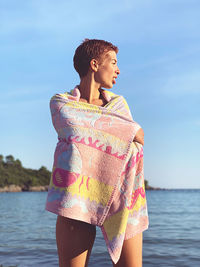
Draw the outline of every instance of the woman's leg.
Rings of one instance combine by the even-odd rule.
[[[114,267],[142,267],[142,233],[139,233],[134,237],[130,239],[124,241],[120,258],[117,264],[112,263]]]
[[[59,267],[86,267],[88,264],[89,258],[95,238],[96,234],[96,227],[92,225],[79,221],[66,218],[62,216],[58,216],[56,226],[56,237],[57,245],[59,260]]]

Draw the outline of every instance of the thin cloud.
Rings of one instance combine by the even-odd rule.
[[[26,29],[33,30],[44,31],[64,34],[63,30],[69,29],[72,33],[76,29],[81,29],[87,26],[93,27],[98,23],[103,23],[105,19],[111,18],[130,9],[130,1],[125,1],[125,4],[120,1],[102,1],[100,5],[98,0],[94,0],[78,1],[60,1],[55,4],[55,2],[46,0],[42,1],[38,1],[32,0],[33,1],[24,2],[15,6],[14,10],[11,5],[4,4],[1,11],[1,33],[7,34],[17,32],[22,32],[28,30]],[[9,2],[13,2],[14,5],[15,0]]]
[[[159,55],[153,54],[153,57],[148,60],[149,59],[146,59],[141,62],[138,60],[137,64],[134,65],[134,69],[132,66],[132,70],[143,70],[157,67],[159,68],[163,66],[164,66],[169,69],[171,69],[171,66],[178,63],[177,62],[182,62],[185,58],[189,57],[193,57],[195,58],[199,57],[200,53],[200,48],[195,45],[191,45],[191,46],[179,48],[179,51],[176,50],[168,52],[166,55]],[[132,63],[132,62],[128,64],[126,62],[126,67],[129,68]]]
[[[25,96],[30,96],[30,98],[34,96],[41,96],[43,94],[47,93],[49,91],[49,87],[42,86],[36,85],[38,86],[34,86],[26,85],[28,86],[19,87],[19,86],[12,89],[14,87],[9,86],[9,90],[2,90],[1,95],[1,97],[5,98],[8,97],[15,97],[20,96],[18,97]]]
[[[62,0],[57,2],[49,0],[38,1],[34,0],[26,1],[18,1],[17,6],[14,0],[8,2],[4,0],[1,4],[1,28],[2,42],[5,43],[5,38],[9,40],[15,40],[15,43],[31,42],[38,43],[46,42],[50,39],[58,42],[71,39],[82,31],[86,37],[92,34],[98,36],[102,34],[109,39],[115,39],[116,35],[120,34],[120,42],[140,42],[144,40],[162,42],[169,41],[170,37],[175,39],[194,38],[200,37],[200,32],[197,30],[200,26],[199,14],[200,2],[193,0],[189,1],[179,0],[157,1],[158,0],[135,1],[127,0],[122,2],[118,0],[102,1],[93,0],[79,1],[66,1]]]
[[[195,95],[200,94],[200,68],[199,70],[195,70],[188,73],[189,72],[174,75],[169,77],[166,83],[162,89],[161,90],[164,94],[169,95],[175,96],[186,95]]]
[[[200,118],[199,118],[193,121],[194,126],[195,125],[199,127],[200,127]]]
[[[140,43],[144,40],[152,44],[156,42],[155,44],[162,42],[166,47],[171,43],[181,39],[182,40],[186,38],[190,38],[195,39],[200,37],[200,33],[198,29],[200,25],[199,15],[200,3],[199,1],[191,0],[192,1],[176,0],[161,1],[155,0],[150,0],[148,1],[141,1],[140,5],[136,0],[136,6],[131,8],[126,14],[126,17],[121,17],[116,20],[117,29],[121,32],[121,38],[123,37],[124,42]],[[124,24],[129,25],[124,28]]]

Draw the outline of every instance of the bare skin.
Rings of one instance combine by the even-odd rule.
[[[59,260],[59,267],[87,267],[88,265],[89,258],[96,235],[96,230],[95,226],[79,221],[66,218],[58,215],[56,227],[56,237]],[[99,88],[104,88],[111,89],[116,82],[117,77],[120,73],[117,63],[116,53],[113,51],[109,51],[101,64],[96,59],[92,59],[90,63],[90,67],[87,75],[81,78],[79,88],[81,96],[80,101],[101,106],[105,105],[105,99],[100,94]],[[113,262],[113,266],[120,267],[142,267],[142,232],[134,237],[125,241],[124,242],[120,259],[116,266]],[[144,146],[144,133],[142,129],[139,129],[133,141],[139,142]]]
[[[66,218],[62,216],[57,217],[56,231],[56,235],[57,247],[59,259],[59,267],[88,267],[89,258],[94,242],[96,234],[96,230],[95,226],[79,221]],[[130,239],[124,241],[120,258],[117,264],[112,263],[114,267],[142,267],[142,233],[141,233]]]
[[[95,239],[96,233],[96,227],[90,224],[85,223],[77,220],[73,220],[62,216],[58,216],[56,226],[56,235],[57,247],[59,259],[59,267],[84,267],[88,266],[89,257],[91,253],[92,247]]]
[[[117,264],[112,263],[114,267],[142,267],[142,240],[143,236],[141,232],[134,237],[130,239],[124,241],[120,258]]]
[[[144,132],[142,128],[140,128],[137,132],[135,136],[134,141],[135,141],[143,145],[144,147]]]

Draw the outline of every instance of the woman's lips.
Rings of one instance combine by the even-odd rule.
[[[118,77],[113,77],[113,83],[116,84],[116,78]]]

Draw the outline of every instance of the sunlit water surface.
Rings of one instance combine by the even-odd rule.
[[[146,267],[164,266],[169,267],[175,266],[180,267],[200,267],[200,190],[168,190],[166,191],[147,191],[148,208],[150,220],[150,225],[148,230],[144,232],[143,259],[143,266]],[[55,215],[44,210],[47,192],[24,192],[20,193],[0,193],[0,265],[24,267],[32,266],[36,267],[43,266],[49,267],[58,266],[58,262],[55,237],[55,227],[56,215]],[[97,235],[90,260],[89,266],[101,267],[112,266],[101,232],[97,228]]]

